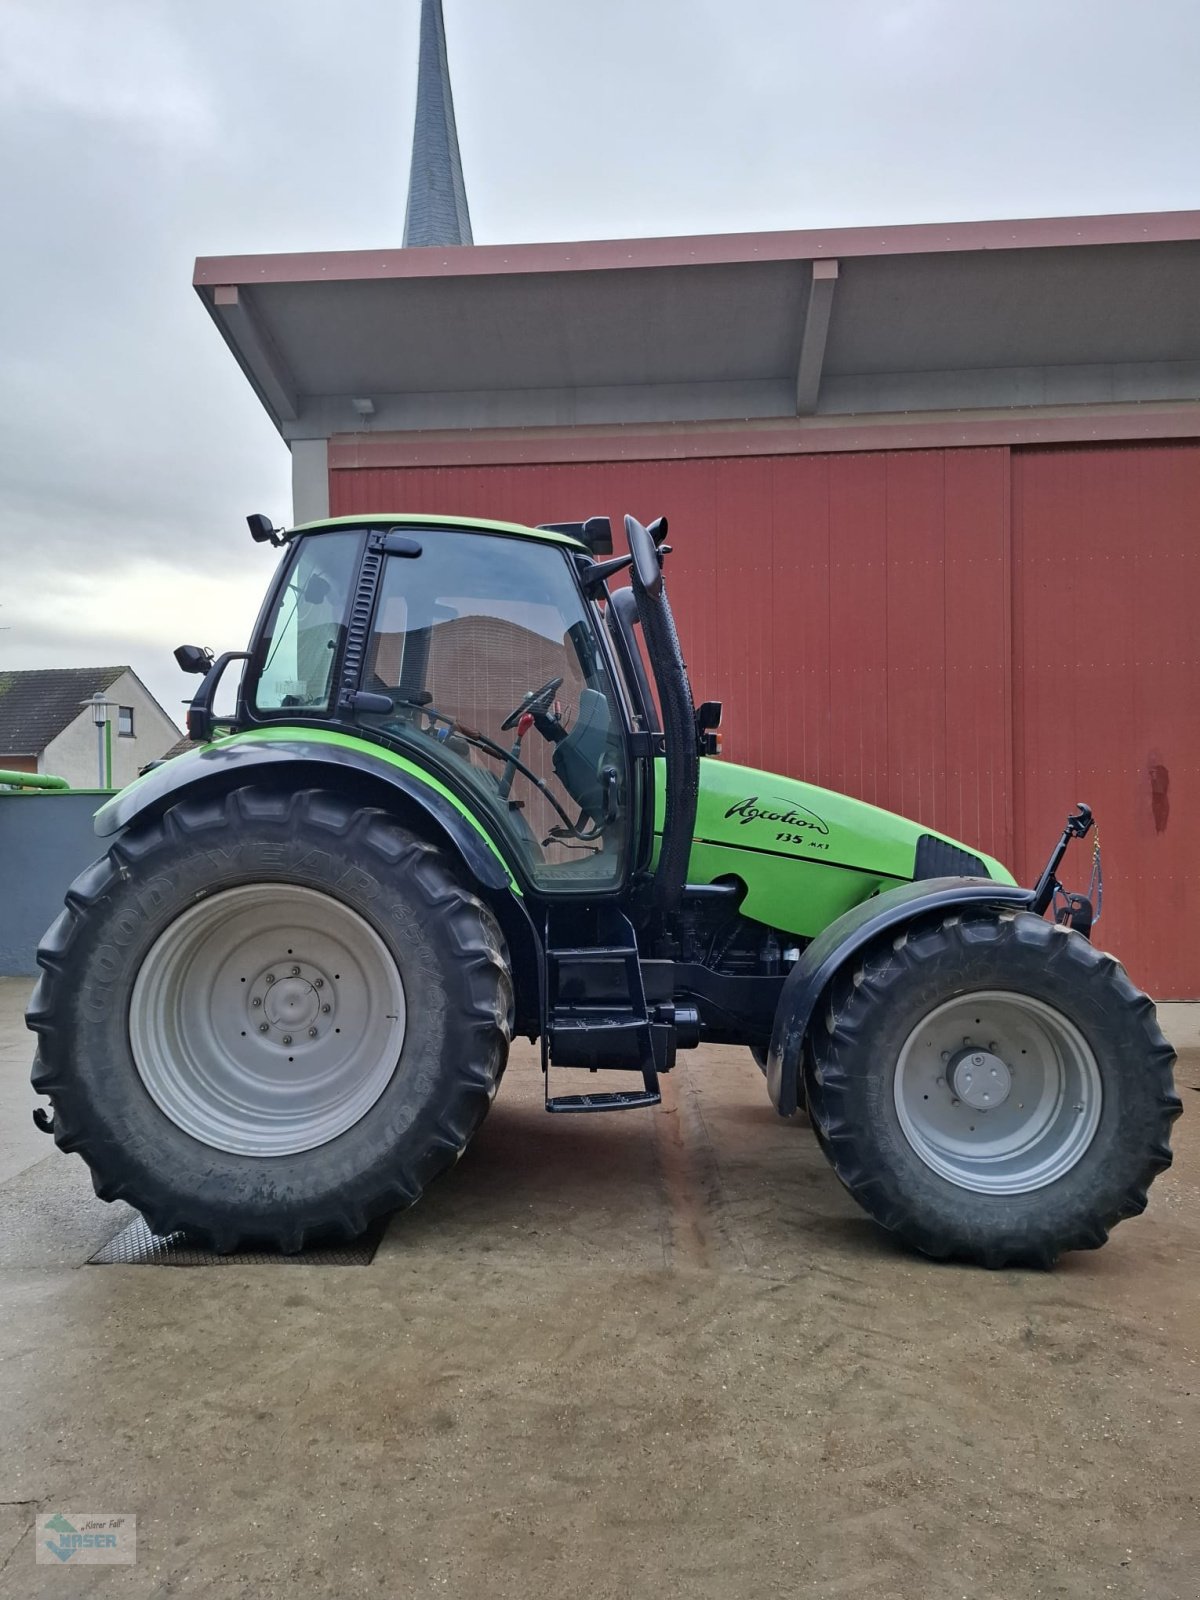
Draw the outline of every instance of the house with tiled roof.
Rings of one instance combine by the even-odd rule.
[[[132,780],[146,763],[159,758],[180,739],[180,730],[128,666],[0,671],[0,770],[57,775],[78,788],[120,787]]]

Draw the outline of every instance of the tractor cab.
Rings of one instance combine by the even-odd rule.
[[[608,519],[530,529],[503,524],[367,517],[301,528],[287,538],[285,555],[247,656],[232,730],[317,727],[363,738],[431,772],[488,827],[521,881],[539,895],[618,895],[653,852],[653,757],[665,743],[634,627],[640,619],[635,589],[608,594],[606,580],[632,564],[632,555],[597,562],[613,548]],[[209,671],[188,715],[192,737],[207,739],[219,723],[210,710],[224,661]],[[664,605],[654,537],[637,524],[650,585]],[[682,715],[689,768],[695,762],[694,716],[686,688],[671,701]],[[665,674],[684,676],[676,644]],[[212,664],[203,651],[193,653],[205,670]]]
[[[334,722],[429,767],[488,818],[524,876],[546,894],[562,888],[610,890],[622,883],[628,862],[630,765],[626,742],[630,716],[592,604],[582,592],[570,542],[417,525],[394,531],[336,528],[300,538],[283,573],[244,689],[246,722]],[[369,623],[356,629],[366,586],[371,590]]]

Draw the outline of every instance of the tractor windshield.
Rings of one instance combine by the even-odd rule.
[[[362,682],[363,690],[390,698],[393,711],[360,713],[363,724],[446,764],[499,815],[532,876],[541,888],[612,887],[622,876],[627,839],[628,789],[622,711],[591,612],[580,595],[565,551],[546,544],[440,529],[421,533],[422,554],[416,559],[392,556],[386,560]]]

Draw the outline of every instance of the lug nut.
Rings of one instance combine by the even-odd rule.
[[[291,1034],[285,1034],[282,1039],[282,1043],[286,1046],[290,1046],[293,1042]]]
[[[274,973],[269,973],[266,977],[266,983],[269,985],[273,985],[276,980]]]
[[[291,968],[291,977],[298,977],[301,972],[300,966],[296,965]]]
[[[308,1031],[308,1036],[310,1039],[314,1039],[318,1037],[318,1029],[315,1027],[311,1027]]]
[[[323,1014],[329,1014],[331,1011],[331,1006],[328,1002],[322,1005],[321,1010]]]
[[[254,997],[251,1002],[252,1008],[261,1008],[262,1004],[262,1000],[258,997]]]
[[[318,976],[314,981],[314,987],[318,989],[322,988],[324,985],[324,979]]]
[[[265,1022],[259,1024],[259,1032],[264,1034],[269,1032],[269,1024]]]

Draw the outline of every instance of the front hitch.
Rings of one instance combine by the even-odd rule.
[[[1090,897],[1093,887],[1099,889],[1101,884],[1098,832],[1094,845],[1092,875],[1087,895],[1068,893],[1058,880],[1057,873],[1071,840],[1085,838],[1095,825],[1091,807],[1080,801],[1075,811],[1068,816],[1065,826],[1033,891],[1034,896],[1030,908],[1036,915],[1043,916],[1058,896],[1062,897],[1056,912],[1056,920],[1089,937],[1092,925],[1099,915],[1099,903],[1094,907]]]

